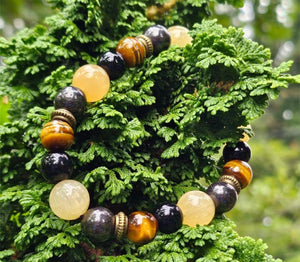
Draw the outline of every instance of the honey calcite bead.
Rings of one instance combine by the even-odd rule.
[[[90,199],[89,194],[86,188],[79,182],[75,180],[63,180],[54,186],[50,193],[49,200],[50,207],[55,215],[65,220],[73,220],[77,219],[86,212],[88,208],[90,203]]]
[[[211,222],[214,217],[215,213],[215,206],[214,202],[210,196],[204,192],[194,190],[196,191],[190,191],[182,195],[177,204],[181,210],[183,215],[183,224],[187,225],[191,227],[196,227],[197,224],[201,226],[207,225]]]
[[[156,235],[158,227],[158,223],[155,217],[150,213],[141,211],[137,211],[130,214],[128,218],[128,225],[127,238],[132,242],[138,244],[145,244],[153,240]]]
[[[169,33],[171,38],[171,42],[170,45],[176,45],[180,47],[184,47],[188,44],[191,44],[193,39],[192,38],[189,34],[189,30],[185,27],[176,25],[176,26],[169,27],[168,30]]]
[[[110,87],[110,79],[106,71],[101,67],[97,65],[90,64],[86,64],[78,69],[75,73],[73,77],[72,86],[80,89],[84,93],[87,102],[95,102],[102,99],[108,92]]]
[[[241,186],[241,188],[245,188],[246,186],[250,184],[251,180],[252,180],[253,174],[251,167],[247,162],[239,160],[234,160],[227,162],[223,167],[222,176],[234,176],[239,182]]]
[[[146,56],[146,49],[142,42],[137,39],[138,38],[130,37],[126,37],[119,42],[117,46],[116,51],[120,53],[123,57],[127,66],[130,67],[134,67],[143,63],[144,59]]]
[[[74,140],[74,133],[72,127],[67,123],[63,121],[59,120],[53,120],[53,121],[46,123],[43,128],[40,136],[41,142],[44,147],[45,148],[51,151],[63,151],[69,148],[72,144]]]

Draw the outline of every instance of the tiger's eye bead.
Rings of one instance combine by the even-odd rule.
[[[169,203],[171,204],[164,204],[158,207],[154,213],[154,215],[158,221],[158,225],[160,232],[168,234],[176,232],[182,225],[182,219],[183,219],[181,210],[180,209],[177,205],[173,204]]]
[[[86,64],[78,69],[73,76],[73,80],[72,85],[80,89],[85,95],[87,102],[95,102],[102,99],[109,91],[110,84],[110,80],[108,75],[106,71],[101,67],[97,65],[90,64]]]
[[[240,141],[233,147],[232,147],[228,145],[225,146],[223,150],[223,158],[225,162],[231,161],[232,160],[241,160],[247,162],[250,160],[251,156],[251,150],[249,146],[246,142]]]
[[[211,197],[215,204],[216,208],[216,214],[221,214],[227,212],[233,208],[236,203],[238,196],[237,192],[233,186],[224,182],[218,182],[212,184],[207,188],[206,193]]]
[[[141,211],[137,211],[130,214],[128,218],[128,225],[127,238],[132,242],[138,244],[144,244],[149,242],[153,240],[155,236],[157,231],[158,225],[156,218],[150,213]]]
[[[194,190],[196,191],[190,191],[181,196],[177,204],[181,210],[183,215],[183,223],[191,227],[196,227],[197,223],[201,226],[206,225],[210,223],[214,217],[215,213],[215,205],[212,199],[209,195],[204,192]]]
[[[51,181],[56,182],[66,179],[71,175],[73,171],[73,167],[72,162],[68,154],[63,152],[61,153],[48,153],[43,159],[41,163],[42,172],[46,177],[48,179]]]
[[[105,53],[99,58],[98,63],[98,65],[102,67],[108,74],[110,78],[110,79],[114,80],[120,78],[124,73],[126,68],[125,65],[125,61],[121,54],[117,52],[110,52],[110,51]]]
[[[60,90],[56,96],[54,100],[54,105],[55,109],[57,109],[64,108],[71,112],[75,117],[77,117],[81,116],[85,109],[86,105],[86,98],[83,92],[79,89],[75,87],[71,86],[67,86]]]
[[[85,187],[79,182],[75,180],[63,180],[56,184],[53,188],[50,193],[49,200],[50,207],[54,214],[59,217],[65,220],[73,220],[77,219],[87,211],[90,201],[89,193]]]
[[[81,222],[82,231],[92,242],[97,243],[104,242],[108,240],[113,236],[114,228],[114,217],[113,213],[109,210],[103,207],[98,207],[90,209],[84,214],[84,216]]]
[[[171,40],[170,35],[168,31],[164,26],[160,25],[153,25],[155,26],[151,26],[145,30],[143,34],[151,39],[153,46],[153,53],[154,55],[158,55],[161,51],[168,49],[168,48],[170,45]]]
[[[74,134],[73,130],[70,125],[63,121],[57,120],[53,120],[53,121],[46,123],[43,128],[40,136],[42,145],[47,149],[51,151],[63,151],[67,149],[72,145],[74,138]]]
[[[176,26],[169,27],[168,30],[169,33],[171,38],[171,41],[170,45],[176,45],[180,47],[185,47],[187,44],[191,44],[192,42],[192,37],[188,34],[189,30],[185,27],[176,25]]]
[[[143,63],[144,59],[146,56],[146,51],[145,47],[137,38],[131,37],[126,37],[119,42],[117,46],[116,51],[120,53],[123,57],[128,67],[134,67]]]
[[[232,160],[228,162],[223,166],[223,168],[222,175],[226,175],[233,176],[240,182],[241,186],[241,188],[245,188],[246,186],[250,184],[251,180],[252,180],[253,174],[251,167],[247,162],[239,160]]]

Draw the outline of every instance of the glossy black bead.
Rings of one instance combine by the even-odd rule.
[[[81,224],[82,232],[95,244],[107,241],[108,240],[113,236],[114,232],[114,217],[113,213],[109,210],[103,207],[98,207],[90,209],[84,214],[83,220],[82,218]]]
[[[249,146],[246,142],[240,141],[233,147],[232,147],[228,145],[225,146],[223,150],[223,158],[225,162],[228,162],[232,160],[241,160],[247,162],[250,160],[251,156],[251,150]]]
[[[109,52],[111,51],[104,53],[99,59],[97,64],[103,68],[106,71],[110,78],[112,80],[120,78],[124,73],[126,68],[125,63],[125,61],[121,54],[117,52]]]
[[[227,212],[233,208],[237,200],[238,196],[237,192],[233,186],[227,183],[223,182],[217,182],[212,184],[207,188],[206,193],[211,197],[215,204],[216,208],[216,214],[221,214]]]
[[[56,96],[54,100],[54,106],[56,109],[63,108],[67,109],[69,111],[76,117],[81,116],[85,109],[86,105],[86,99],[84,93],[79,89],[75,87],[71,86],[67,86],[60,90]]]
[[[178,206],[174,204],[169,203],[167,204],[163,204],[157,208],[155,212],[154,213],[155,218],[157,219],[158,223],[159,230],[163,233],[169,234],[172,233],[176,232],[182,225],[183,216],[181,210]]]
[[[43,159],[41,163],[42,172],[49,181],[56,182],[61,181],[61,180],[69,178],[73,171],[73,165],[71,160],[68,154],[63,152],[61,153],[48,153]]]
[[[168,31],[164,26],[160,25],[153,25],[155,26],[151,26],[145,30],[143,34],[151,39],[153,46],[153,54],[156,55],[160,53],[162,51],[168,49],[168,48],[170,45],[171,39],[170,35]]]

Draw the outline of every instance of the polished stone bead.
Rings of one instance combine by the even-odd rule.
[[[87,102],[95,102],[102,99],[109,91],[110,84],[110,80],[108,75],[106,71],[101,67],[97,65],[90,64],[86,64],[78,69],[75,73],[73,77],[72,85],[80,89],[85,95]]]
[[[201,226],[207,225],[211,222],[214,217],[215,213],[215,205],[212,199],[209,195],[204,192],[194,190],[196,191],[190,191],[181,196],[177,204],[181,210],[183,215],[183,224],[187,225],[191,227],[196,227],[197,224]]]
[[[53,121],[46,123],[43,128],[40,136],[41,142],[44,147],[45,148],[51,151],[63,151],[69,148],[72,144],[74,140],[74,133],[72,128],[70,125],[63,121],[57,120],[53,120]]]
[[[221,214],[227,212],[233,208],[236,203],[238,196],[237,192],[233,186],[227,183],[223,182],[217,182],[212,184],[207,188],[206,193],[211,197],[215,204],[216,210],[216,214]]]
[[[128,67],[134,67],[143,63],[144,59],[146,56],[146,50],[145,46],[141,43],[139,39],[132,37],[126,37],[119,42],[116,48],[116,51],[120,53],[124,59]]]
[[[48,153],[42,160],[41,164],[42,172],[48,180],[53,181],[51,182],[56,182],[69,178],[73,171],[73,167],[72,162],[68,154],[63,152],[59,153],[55,153]]]
[[[103,68],[108,74],[111,80],[114,80],[120,78],[124,73],[126,68],[125,65],[125,61],[121,54],[117,52],[113,52],[109,51],[109,52],[104,53],[99,59],[97,64]]]
[[[163,204],[157,208],[154,214],[158,222],[158,225],[160,232],[168,234],[176,232],[182,225],[182,222],[183,218],[182,213],[180,209],[177,205],[169,203],[170,204]]]
[[[191,44],[192,42],[192,38],[189,34],[189,30],[185,27],[176,25],[177,26],[172,26],[168,28],[168,31],[170,35],[171,39],[170,45],[176,45],[180,47],[184,47],[188,44]]]
[[[79,89],[75,87],[71,86],[67,86],[60,90],[56,96],[54,100],[54,107],[57,109],[64,108],[71,112],[75,117],[78,117],[82,115],[85,109],[86,105],[86,98],[83,92]]]
[[[77,219],[86,212],[88,208],[90,203],[90,199],[89,194],[86,188],[79,182],[75,180],[62,180],[54,186],[50,193],[49,200],[50,207],[55,215],[65,220],[73,220]]]
[[[251,150],[249,146],[246,142],[240,141],[234,146],[232,146],[226,145],[223,150],[223,158],[225,162],[227,162],[233,160],[241,160],[247,162],[250,160],[251,156]]]
[[[143,34],[151,39],[153,46],[153,53],[154,55],[158,55],[161,51],[168,49],[170,45],[171,39],[170,35],[168,31],[164,26],[160,25],[153,25],[155,26],[151,26],[146,29]]]
[[[90,240],[96,244],[99,243],[104,242],[112,238],[114,231],[114,217],[113,213],[109,210],[103,207],[98,207],[90,209],[84,214],[84,216],[81,222],[82,231]]]
[[[239,160],[232,160],[228,162],[227,162],[223,167],[222,175],[229,175],[233,176],[240,182],[241,186],[241,188],[245,188],[246,186],[250,184],[251,180],[252,180],[253,174],[251,167],[247,162]]]
[[[130,214],[128,218],[128,225],[127,238],[132,242],[138,244],[144,244],[149,242],[153,240],[156,234],[158,228],[158,224],[156,218],[150,213],[141,211],[137,211]]]

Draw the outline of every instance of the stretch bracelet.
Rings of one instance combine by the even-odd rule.
[[[54,100],[55,109],[52,113],[50,122],[46,123],[41,132],[41,144],[49,151],[42,160],[41,164],[42,172],[48,180],[57,183],[50,192],[49,199],[50,208],[56,216],[65,220],[75,220],[81,218],[82,231],[93,243],[97,244],[115,238],[119,240],[126,236],[132,242],[138,244],[144,244],[153,240],[158,230],[167,234],[176,232],[184,224],[193,227],[207,225],[211,222],[215,215],[223,214],[233,208],[237,200],[240,190],[246,187],[252,180],[252,170],[248,162],[251,156],[251,149],[246,142],[240,141],[235,145],[226,145],[223,150],[224,166],[219,181],[210,185],[205,192],[196,190],[188,192],[181,196],[177,203],[165,203],[161,205],[152,213],[144,211],[136,211],[127,216],[123,211],[115,215],[105,207],[96,207],[89,209],[90,197],[87,189],[79,182],[69,178],[73,170],[71,159],[65,151],[72,145],[74,138],[74,129],[78,118],[83,114],[87,102],[94,102],[100,100],[109,92],[110,80],[118,78],[122,76],[127,67],[141,65],[146,57],[158,55],[162,51],[168,49],[170,45],[178,45],[182,47],[191,43],[191,39],[186,28],[181,26],[175,26],[168,29],[160,25],[155,25],[147,28],[143,34],[136,37],[126,37],[119,42],[115,52],[108,51],[100,57],[97,65],[88,64],[81,67],[75,72],[71,86],[65,87],[59,91]]]

